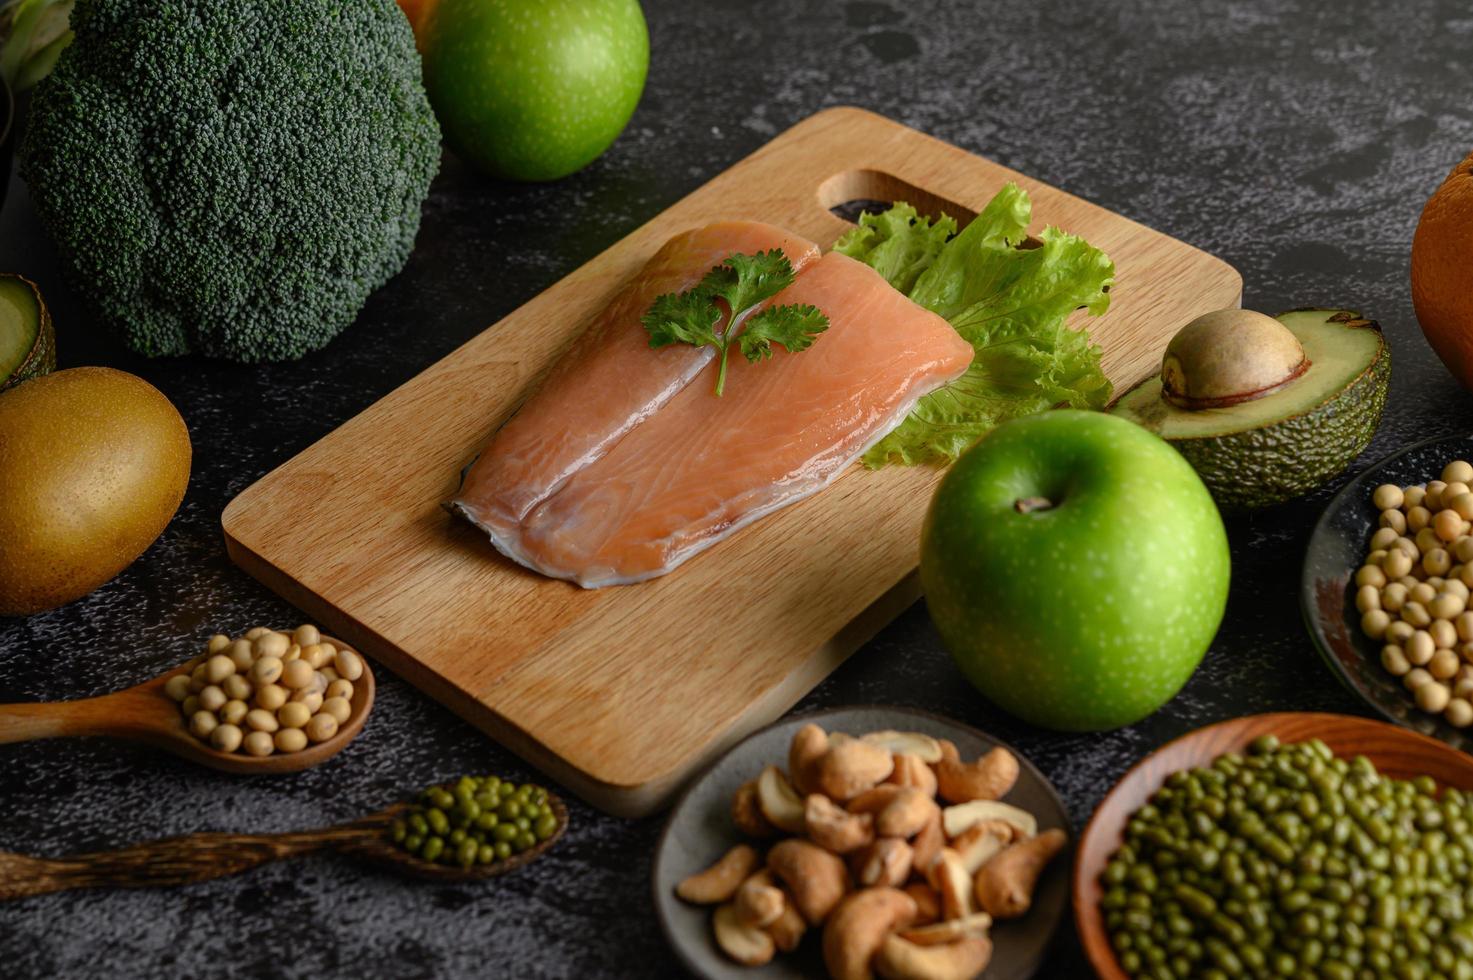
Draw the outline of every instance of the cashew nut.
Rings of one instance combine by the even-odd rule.
[[[829,738],[829,748],[816,765],[816,790],[839,802],[848,801],[886,779],[894,769],[894,758],[891,752],[881,746],[836,734]]]
[[[895,798],[903,787],[890,783],[885,783],[862,792],[847,802],[846,807],[851,813],[876,813]]]
[[[1014,786],[1019,774],[1019,762],[1006,748],[996,747],[970,764],[962,764],[957,747],[947,739],[939,742],[942,756],[937,766],[938,790],[942,798],[950,803],[959,804],[975,800],[998,800]]]
[[[957,852],[949,848],[943,848],[927,871],[927,882],[941,894],[943,917],[947,920],[969,916],[975,911],[973,903],[973,878],[966,871]]]
[[[882,836],[908,838],[920,832],[937,814],[939,809],[934,799],[915,787],[901,787],[898,793],[874,817],[875,831]]]
[[[894,757],[894,769],[887,782],[902,786],[914,786],[933,798],[937,795],[937,777],[933,768],[916,755],[908,753],[896,753]]]
[[[899,888],[909,878],[913,865],[913,850],[907,842],[897,837],[880,837],[856,855],[853,866],[856,880],[864,887],[879,885]]]
[[[783,952],[791,952],[798,947],[807,929],[807,924],[791,900],[785,900],[782,912],[776,920],[766,927],[768,933],[772,936],[777,949]]]
[[[1062,829],[1053,828],[1031,838],[1011,845],[987,862],[976,875],[975,894],[983,909],[996,918],[1017,918],[1028,911],[1039,876],[1048,862],[1064,848],[1068,838]]]
[[[901,937],[918,945],[938,945],[952,942],[961,938],[987,936],[993,922],[992,917],[983,911],[968,916],[907,929],[900,933]]]
[[[897,755],[910,754],[927,763],[934,764],[942,760],[942,752],[939,742],[931,736],[922,733],[885,730],[868,733],[862,736],[861,740],[882,746]]]
[[[897,935],[891,935],[884,941],[874,963],[876,972],[887,980],[971,980],[981,974],[991,958],[992,944],[988,937],[970,937],[942,945],[922,946],[908,941]]]
[[[791,838],[778,842],[768,853],[767,866],[784,884],[798,910],[810,925],[820,925],[848,891],[848,871],[841,859],[807,840]]]
[[[732,803],[732,820],[737,829],[751,837],[761,839],[775,836],[777,831],[763,815],[757,800],[756,790],[757,780],[749,780],[738,789]]]
[[[924,882],[917,881],[906,885],[903,890],[916,901],[918,911],[914,921],[915,926],[923,926],[940,921],[942,915],[941,900],[939,893]]]
[[[742,882],[735,894],[734,903],[739,917],[745,924],[759,928],[765,928],[777,920],[786,904],[786,899],[783,893],[775,884],[770,871],[765,869],[755,873]]]
[[[716,909],[713,919],[714,930],[717,944],[728,957],[743,966],[760,966],[770,961],[776,952],[773,938],[765,931],[742,922],[734,905],[725,903]]]
[[[927,872],[946,843],[941,814],[937,812],[921,831],[912,839],[911,843],[914,853],[914,867],[923,873]]]
[[[744,843],[730,849],[718,860],[704,871],[688,876],[677,885],[676,894],[683,900],[697,904],[715,904],[729,901],[744,881],[758,867],[759,855],[755,849]]]
[[[815,724],[804,724],[794,735],[790,747],[788,761],[788,773],[796,791],[805,795],[815,792],[816,766],[828,750],[829,738],[822,728]]]
[[[972,980],[986,968],[993,950],[989,930],[994,920],[1025,914],[1045,865],[1067,845],[1063,830],[1038,834],[1035,816],[1000,800],[1017,780],[1020,762],[1001,746],[965,765],[954,743],[921,733],[885,730],[854,738],[807,723],[795,732],[788,749],[787,771],[773,764],[739,788],[732,802],[732,821],[743,833],[759,838],[793,835],[772,845],[764,863],[755,847],[739,844],[708,868],[679,882],[675,892],[688,902],[716,905],[713,923],[717,944],[732,961],[753,967],[769,963],[776,953],[796,950],[808,928],[822,927],[822,953],[830,976],[842,980],[871,980],[876,973],[888,980]]]
[[[870,814],[853,814],[841,808],[821,794],[810,794],[805,801],[804,821],[809,838],[822,847],[836,854],[847,854],[869,844],[874,838],[874,817]]]
[[[771,825],[787,833],[800,834],[804,831],[804,803],[778,767],[769,765],[758,776],[756,791],[758,804],[762,814]]]
[[[830,975],[835,980],[871,980],[870,962],[890,932],[909,925],[917,911],[914,900],[904,892],[891,888],[872,888],[853,893],[836,908],[825,927],[823,937],[823,956]]]
[[[985,820],[973,825],[951,842],[951,847],[959,854],[968,873],[973,875],[988,861],[1014,840],[1017,829],[1002,820]]]
[[[1033,814],[1016,806],[992,800],[978,800],[942,809],[943,829],[950,840],[960,836],[969,828],[983,821],[1001,820],[1016,828],[1020,837],[1033,837],[1037,832],[1037,821]]]

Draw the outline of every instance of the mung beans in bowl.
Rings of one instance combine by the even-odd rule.
[[[1101,804],[1080,842],[1074,873],[1074,908],[1079,934],[1092,964],[1103,980],[1133,977],[1187,977],[1209,980],[1238,976],[1401,977],[1472,977],[1473,959],[1473,757],[1400,727],[1352,716],[1316,713],[1275,713],[1219,722],[1171,742],[1134,767]]]

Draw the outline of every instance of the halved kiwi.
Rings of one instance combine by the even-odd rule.
[[[0,273],[0,392],[25,380],[50,373],[57,365],[54,332],[50,314],[38,287],[30,281],[16,274]]]

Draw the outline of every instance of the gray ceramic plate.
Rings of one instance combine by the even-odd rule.
[[[764,968],[745,968],[728,961],[715,946],[711,930],[711,909],[687,905],[673,894],[681,879],[710,865],[728,849],[743,840],[730,821],[730,803],[738,787],[770,763],[785,764],[792,734],[810,720],[828,731],[855,735],[886,729],[917,731],[952,740],[967,760],[1003,743],[973,728],[934,714],[905,708],[859,707],[833,709],[785,719],[756,733],[728,752],[686,792],[674,808],[656,853],[653,872],[654,904],[663,930],[682,963],[698,977],[726,980],[825,977],[816,932],[812,929],[796,953],[778,956]],[[1040,883],[1031,911],[1021,919],[995,925],[992,934],[995,946],[992,962],[984,973],[985,980],[1025,980],[1036,972],[1067,907],[1073,833],[1068,851],[1054,859]],[[1014,750],[1022,765],[1018,783],[1005,799],[1036,814],[1040,829],[1059,827],[1069,831],[1067,815],[1054,789],[1035,767]]]
[[[1473,752],[1473,729],[1458,730],[1441,718],[1419,711],[1400,681],[1380,665],[1380,645],[1361,633],[1354,603],[1353,575],[1365,556],[1370,538],[1378,526],[1379,512],[1370,501],[1373,489],[1384,482],[1405,486],[1437,479],[1446,464],[1456,459],[1473,459],[1473,436],[1435,438],[1419,443],[1368,468],[1333,498],[1313,531],[1306,555],[1301,584],[1301,606],[1307,627],[1327,665],[1349,688],[1388,720],[1441,740],[1465,752]]]

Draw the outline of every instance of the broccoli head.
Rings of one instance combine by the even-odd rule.
[[[250,362],[296,358],[325,344],[354,319],[369,294],[404,267],[418,229],[421,206],[439,164],[439,132],[421,81],[421,68],[410,27],[393,0],[77,0],[71,19],[76,38],[34,94],[20,152],[22,175],[71,275],[103,321],[133,349],[146,355],[201,354]]]

